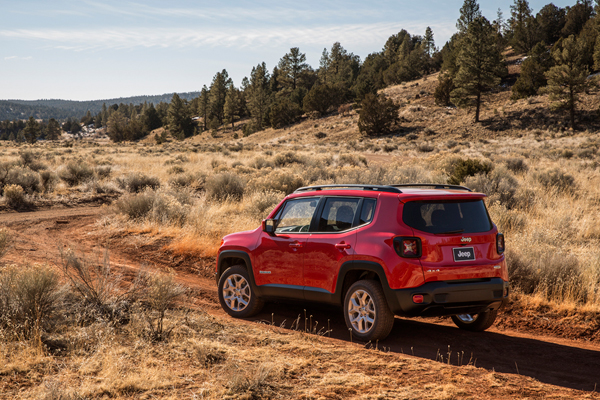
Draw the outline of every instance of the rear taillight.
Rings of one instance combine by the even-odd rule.
[[[505,250],[505,244],[504,235],[501,233],[497,233],[496,239],[497,251],[498,254],[503,254],[503,253]]]
[[[394,248],[397,254],[402,257],[407,258],[416,258],[421,257],[422,251],[421,242],[420,238],[412,237],[395,237],[394,240]]]

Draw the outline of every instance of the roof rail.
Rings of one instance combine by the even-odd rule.
[[[400,189],[393,187],[389,185],[376,185],[354,184],[330,184],[328,185],[319,185],[303,187],[297,189],[294,193],[309,191],[320,191],[324,189],[347,188],[351,189],[364,190],[385,192],[398,193],[402,193]]]
[[[446,189],[463,190],[471,192],[473,191],[469,188],[464,186],[447,184],[415,183],[413,184],[393,184],[388,186],[396,188],[422,187],[426,187],[436,189]]]

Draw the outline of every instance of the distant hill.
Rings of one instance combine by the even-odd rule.
[[[100,112],[104,103],[108,106],[121,103],[128,104],[132,103],[136,105],[146,102],[156,104],[163,102],[169,103],[173,95],[171,92],[167,94],[148,96],[137,96],[99,100],[83,101],[76,101],[55,99],[43,100],[0,100],[0,120],[28,119],[31,115],[39,119],[46,119],[53,118],[58,119],[79,118],[85,115],[88,110],[93,114]],[[177,93],[182,99],[190,100],[199,96],[201,92]]]

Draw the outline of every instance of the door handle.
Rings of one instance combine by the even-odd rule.
[[[344,250],[352,248],[351,247],[351,245],[342,242],[335,245],[336,248],[340,250]]]
[[[293,242],[289,244],[289,247],[296,248],[300,248],[302,247],[302,243],[295,241],[297,242]]]

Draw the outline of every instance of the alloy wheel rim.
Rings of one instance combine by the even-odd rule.
[[[250,301],[251,295],[250,285],[249,285],[247,280],[241,275],[237,274],[233,274],[227,278],[224,284],[222,292],[225,303],[232,310],[238,312],[243,311],[248,305]]]
[[[370,331],[374,324],[376,316],[376,311],[374,302],[371,296],[367,291],[360,289],[352,293],[348,305],[348,316],[353,329],[359,333],[364,334]]]

